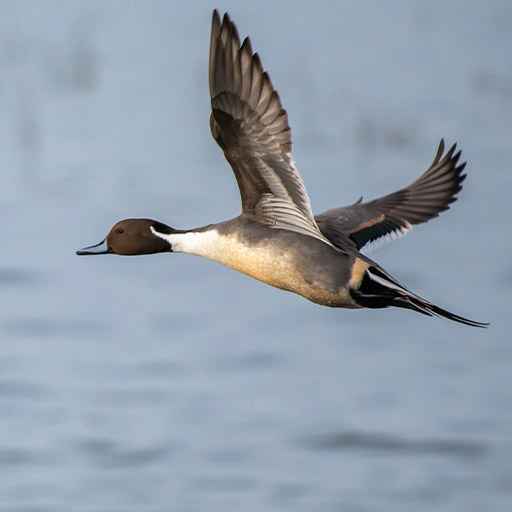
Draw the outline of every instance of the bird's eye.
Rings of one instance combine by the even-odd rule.
[[[117,228],[115,231],[116,234],[122,234],[124,233],[124,229],[122,228]]]

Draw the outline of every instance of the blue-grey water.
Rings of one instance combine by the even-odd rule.
[[[0,511],[14,512],[310,511],[508,511],[512,509],[512,341],[509,328],[512,292],[511,236],[512,140],[512,7],[510,2],[218,2],[219,9],[229,9],[242,34],[250,34],[289,112],[295,142],[294,153],[317,211],[389,192],[415,179],[430,162],[440,138],[459,142],[469,163],[466,186],[452,211],[375,251],[371,255],[414,290],[461,314],[492,323],[490,330],[478,330],[398,310],[372,311],[330,310],[266,286],[207,261],[180,255],[78,258],[73,250],[100,240],[114,221],[129,216],[149,216],[177,227],[192,227],[237,215],[240,201],[232,173],[208,132],[209,101],[206,76],[211,2],[34,1],[0,3],[0,210],[2,221],[0,276]]]

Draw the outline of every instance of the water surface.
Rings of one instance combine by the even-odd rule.
[[[126,216],[150,216],[177,227],[200,225],[237,215],[240,203],[232,173],[210,136],[206,69],[211,3],[61,1],[0,3],[0,142],[2,234],[0,340],[0,511],[194,511],[198,510],[291,511],[508,511],[512,502],[512,347],[507,329],[512,286],[510,227],[512,76],[510,62],[512,10],[508,2],[477,2],[313,3],[220,2],[219,9],[229,9],[242,34],[249,33],[287,107],[294,132],[294,154],[317,211],[392,191],[416,178],[430,162],[440,138],[461,143],[469,174],[460,202],[449,213],[371,254],[407,285],[449,309],[494,324],[487,332],[400,311],[347,311],[322,308],[195,257],[161,255],[144,258],[76,258],[74,249],[100,240],[113,222]]]

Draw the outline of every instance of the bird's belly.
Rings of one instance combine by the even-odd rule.
[[[331,283],[327,284],[325,279],[315,277],[315,261],[293,248],[274,243],[245,244],[235,237],[226,236],[217,239],[215,245],[206,253],[200,254],[228,267],[274,287],[298,294],[318,304],[341,307],[357,307],[345,287],[338,286]],[[326,269],[319,266],[318,273],[326,274]],[[333,268],[333,273],[337,270]]]

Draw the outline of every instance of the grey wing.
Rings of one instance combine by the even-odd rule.
[[[213,137],[222,149],[233,170],[240,190],[243,213],[253,216],[255,220],[271,227],[289,230],[312,236],[330,244],[318,228],[311,207],[310,200],[301,177],[293,161],[291,153],[291,133],[286,112],[282,107],[280,99],[261,63],[257,53],[253,53],[250,40],[246,38],[241,45],[237,28],[226,13],[221,21],[216,9],[213,13],[210,47],[209,70],[209,82],[212,112],[210,118],[210,126]]]
[[[443,211],[449,209],[449,205],[455,201],[466,175],[463,173],[466,163],[459,163],[461,151],[456,151],[456,143],[444,154],[444,141],[441,140],[432,164],[419,178],[410,185],[396,192],[368,202],[360,200],[351,206],[332,209],[316,216],[317,224],[326,237],[336,246],[338,238],[349,237],[360,249],[368,243],[389,235],[402,235],[408,232],[414,224],[419,224],[438,216]]]

